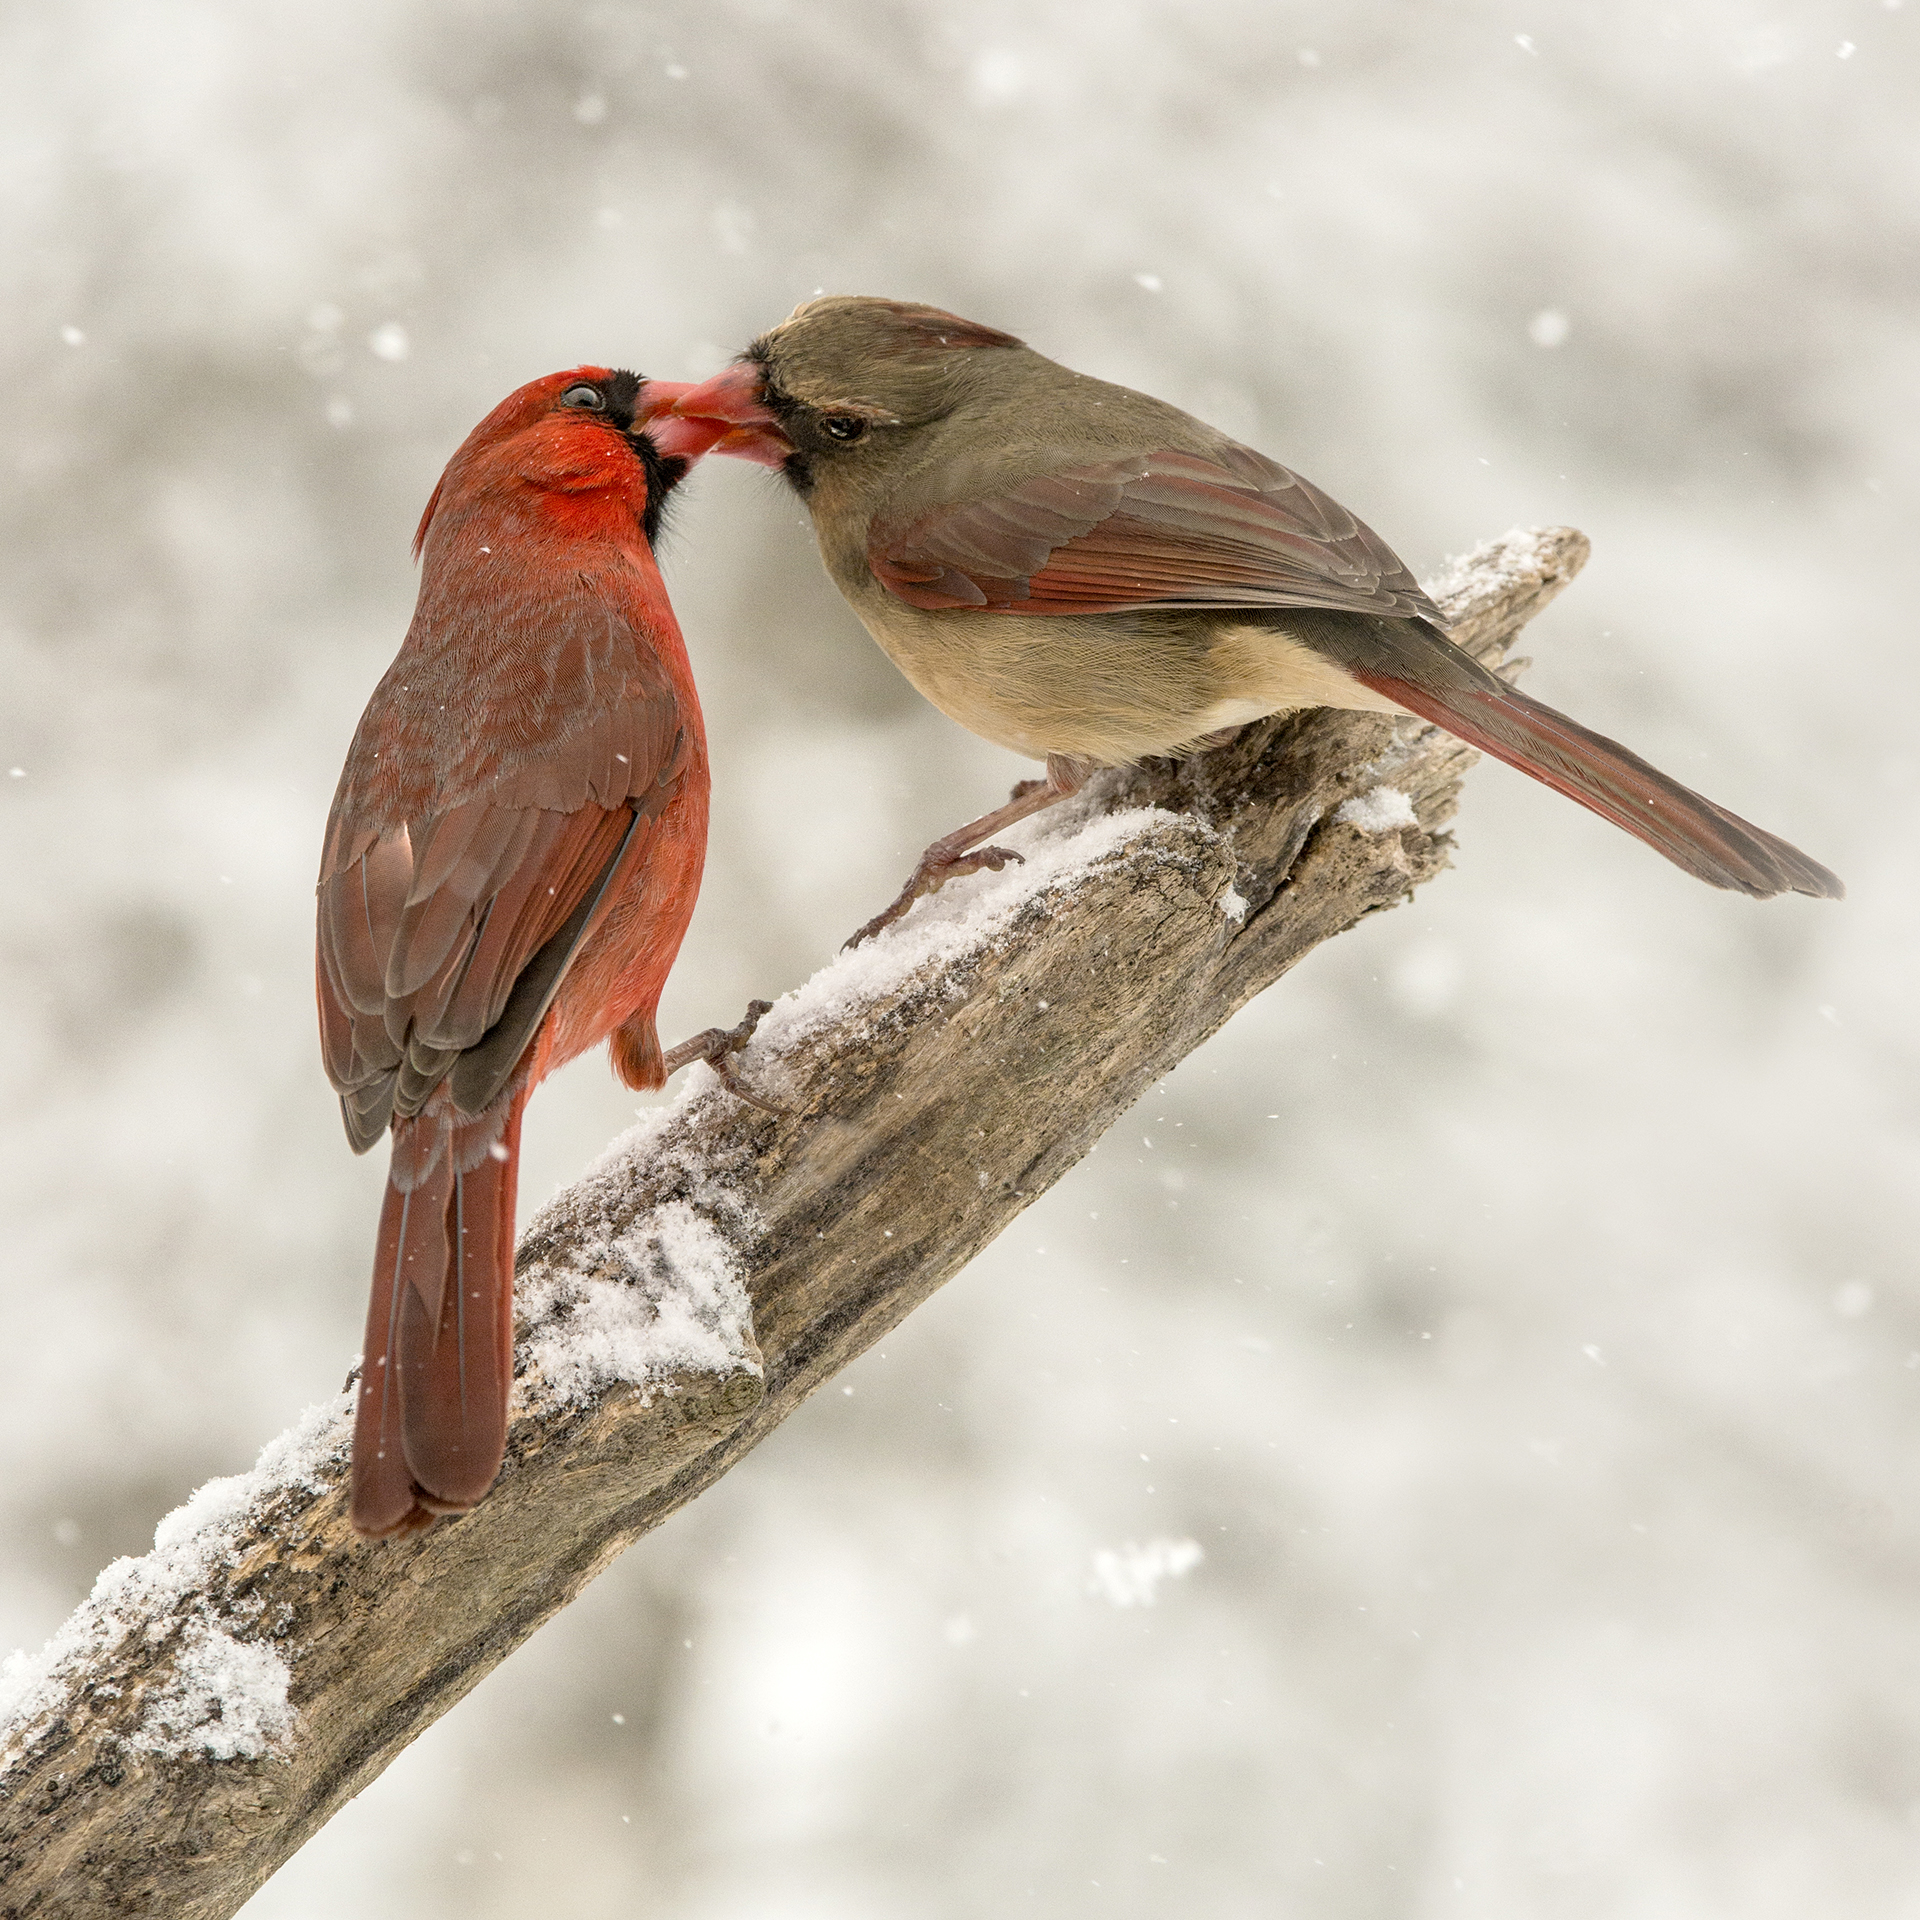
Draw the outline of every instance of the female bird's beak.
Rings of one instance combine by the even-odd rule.
[[[760,371],[747,363],[737,363],[695,387],[657,381],[649,383],[649,393],[673,391],[672,411],[649,429],[663,452],[680,452],[691,458],[712,451],[771,467],[782,468],[794,450],[773,413],[762,403]]]

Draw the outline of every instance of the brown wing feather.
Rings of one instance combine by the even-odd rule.
[[[899,599],[928,610],[961,607],[1007,612],[1077,614],[1159,607],[1318,607],[1440,622],[1439,614],[1402,562],[1373,531],[1305,479],[1245,447],[1228,445],[1215,457],[1164,451],[1056,470],[981,500],[939,509],[907,523],[875,526],[867,555],[875,576]]]

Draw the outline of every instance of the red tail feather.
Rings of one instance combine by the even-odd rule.
[[[440,1513],[466,1511],[491,1487],[504,1455],[511,1368],[513,1231],[519,1126],[526,1092],[522,1087],[477,1120],[453,1125],[433,1113],[398,1124],[378,1242],[356,1418],[352,1507],[356,1530],[375,1537],[416,1530]]]
[[[1622,746],[1514,689],[1435,688],[1387,673],[1351,667],[1354,679],[1483,751],[1527,773],[1644,841],[1684,870],[1709,884],[1763,898],[1790,891],[1836,900],[1845,894],[1839,878],[1796,848],[1687,789]]]

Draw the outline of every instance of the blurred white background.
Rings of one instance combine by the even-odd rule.
[[[33,1646],[162,1513],[339,1386],[358,1339],[381,1170],[349,1155],[316,1057],[310,882],[349,732],[410,614],[409,534],[446,454],[510,387],[583,359],[700,376],[818,287],[934,300],[1194,409],[1302,470],[1375,523],[1418,571],[1512,524],[1576,523],[1595,540],[1591,569],[1533,633],[1533,688],[1839,869],[1844,906],[1717,895],[1536,785],[1485,764],[1470,777],[1454,874],[1319,953],[1184,1066],[945,1294],[599,1584],[412,1749],[255,1899],[251,1920],[565,1914],[732,1920],[978,1916],[1894,1916],[1920,1912],[1920,1277],[1915,1276],[1914,635],[1915,412],[1920,5],[1881,0],[1319,2],[679,0],[672,4],[15,0],[0,24],[8,518],[0,607],[1,1303],[10,1383],[0,1413],[0,1647]],[[892,890],[919,848],[1027,771],[920,704],[833,596],[777,480],[709,464],[684,493],[665,561],[706,699],[717,781],[708,884],[661,1023],[668,1041],[801,981]],[[633,1117],[597,1055],[534,1102],[523,1197],[536,1206]],[[1134,1607],[1099,1552],[1191,1538],[1206,1557]]]

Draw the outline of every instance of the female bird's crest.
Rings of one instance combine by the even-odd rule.
[[[969,355],[980,350],[1022,350],[1025,344],[1015,336],[927,305],[861,296],[828,296],[805,303],[748,347],[742,361],[765,377],[767,402],[778,412],[785,401],[810,409],[829,409],[880,424],[912,424],[938,416],[950,402]]]

